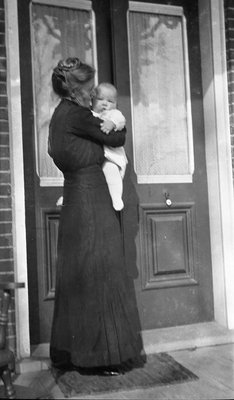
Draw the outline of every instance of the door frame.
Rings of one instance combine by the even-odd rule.
[[[234,217],[233,184],[228,99],[224,19],[224,7],[223,0],[199,0],[201,60],[203,92],[204,119],[205,127],[207,176],[208,182],[209,211],[214,303],[215,322],[229,329],[234,329],[234,293],[233,289],[234,279],[233,258],[234,260]],[[15,279],[19,281],[24,281],[26,285],[25,289],[15,293],[17,353],[18,358],[30,357],[29,317],[28,313],[29,305],[27,283],[27,251],[25,217],[25,205],[22,133],[20,81],[17,0],[5,0],[6,37],[7,57],[7,70],[9,106],[10,145],[12,181],[14,257]]]

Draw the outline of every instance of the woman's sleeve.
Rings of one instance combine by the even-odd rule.
[[[123,146],[125,142],[126,128],[125,128],[117,134],[113,129],[108,135],[102,132],[100,128],[100,124],[104,121],[98,118],[93,116],[91,112],[88,108],[76,109],[73,108],[69,114],[68,128],[68,132],[76,135],[81,137],[96,141],[104,145],[115,147]]]

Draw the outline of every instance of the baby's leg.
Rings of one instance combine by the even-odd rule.
[[[113,207],[115,210],[120,211],[124,206],[122,199],[123,188],[123,184],[119,169],[119,167],[115,164],[107,160],[106,160],[103,165],[103,170],[108,186],[110,194],[112,199]]]

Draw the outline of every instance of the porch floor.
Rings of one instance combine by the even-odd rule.
[[[72,398],[81,399],[164,399],[170,400],[179,399],[199,399],[203,400],[216,399],[234,399],[234,330],[228,330],[213,322],[208,323],[189,325],[179,327],[167,328],[144,332],[143,337],[144,345],[146,353],[166,352],[185,367],[196,374],[200,380],[171,385],[159,386],[152,388],[139,390],[121,391],[98,395],[89,395]],[[32,389],[38,393],[37,398],[49,398],[40,396],[44,393],[50,393],[50,398],[59,399],[65,398],[54,380],[49,368],[50,364],[48,356],[49,344],[44,344],[32,349],[32,358],[23,360],[18,366],[18,373],[14,382],[17,387]]]
[[[234,399],[234,344],[223,344],[192,349],[173,351],[168,353],[176,360],[196,374],[200,380],[171,385],[159,386],[154,388],[123,391],[98,395],[91,395],[72,397],[71,399],[144,399],[168,399],[166,400],[182,399],[197,400],[230,399]],[[49,369],[45,370],[24,373],[19,375],[14,382],[17,387],[22,386],[37,393],[38,398],[66,399],[56,383]]]

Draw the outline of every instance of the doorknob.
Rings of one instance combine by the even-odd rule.
[[[167,192],[164,193],[166,205],[169,207],[171,207],[172,203],[171,199],[170,198],[170,194]]]
[[[57,207],[61,207],[63,204],[63,196],[60,196],[57,201],[56,204]]]

